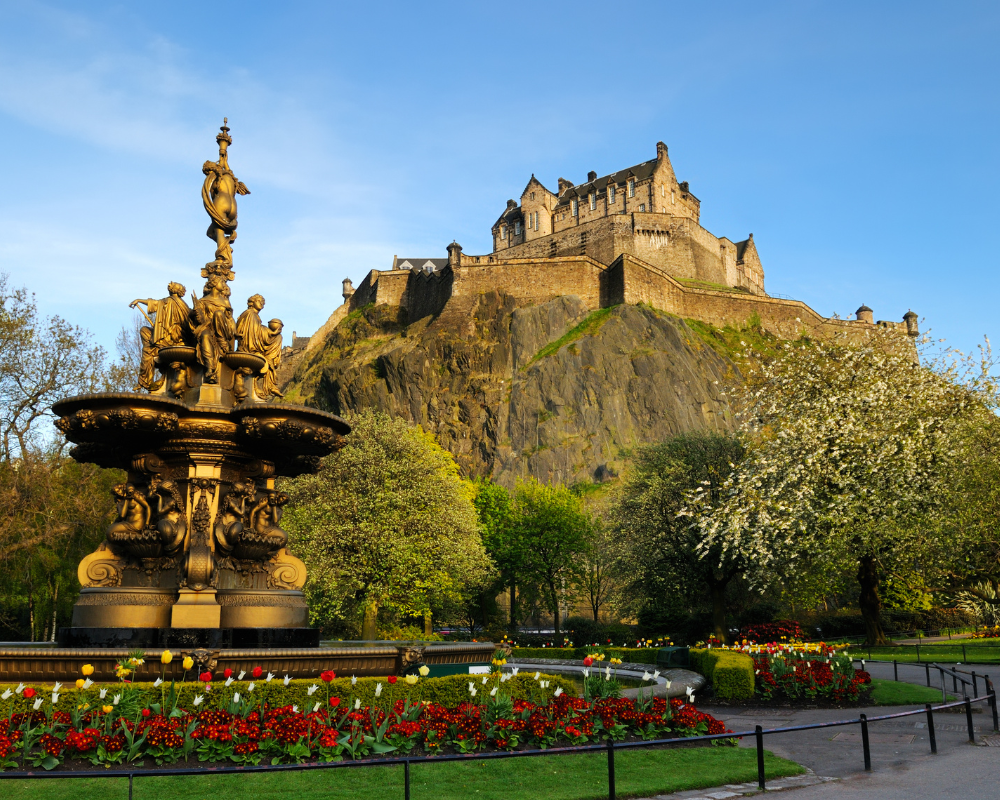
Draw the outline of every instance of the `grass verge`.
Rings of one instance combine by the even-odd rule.
[[[460,762],[411,764],[411,797],[415,800],[538,800],[588,800],[607,797],[607,760],[605,755],[596,753],[461,763]],[[297,800],[350,800],[401,800],[403,796],[403,767],[370,767],[301,772],[135,778],[134,800],[168,797],[172,800],[203,800],[207,797],[224,797],[228,800],[259,800],[263,798],[293,798]],[[638,797],[756,780],[756,751],[751,748],[719,747],[657,749],[616,752],[616,789],[619,797]],[[127,779],[8,779],[0,783],[7,795],[22,800],[74,800],[80,797],[100,796],[104,800],[124,800],[128,795]],[[794,762],[765,753],[765,768],[768,779],[803,773],[804,769]]]
[[[596,334],[600,328],[609,317],[617,306],[613,306],[599,309],[589,314],[578,324],[562,336],[541,348],[523,368],[525,370],[541,359],[555,354],[563,347],[586,336]]]
[[[919,649],[920,662],[939,662],[943,664],[967,663],[1000,664],[1000,645],[972,645],[967,642],[964,652],[961,644],[921,645]],[[871,647],[852,645],[848,651],[856,658],[889,661],[896,660],[900,662],[918,662],[916,645],[909,645],[889,647]]]
[[[929,703],[939,703],[942,699],[940,690],[910,683],[879,679],[872,679],[872,702],[877,705],[917,705]],[[956,698],[949,694],[948,701],[952,701]]]

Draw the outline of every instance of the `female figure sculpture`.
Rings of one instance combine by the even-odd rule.
[[[183,498],[176,483],[172,480],[160,481],[154,479],[150,487],[157,496],[157,527],[166,556],[175,556],[183,546],[187,528],[187,521]]]
[[[250,194],[249,190],[231,171],[228,164],[227,150],[232,141],[227,124],[228,119],[224,119],[224,124],[216,138],[219,145],[219,162],[206,161],[203,167],[203,172],[206,176],[202,189],[202,197],[204,206],[212,221],[205,235],[216,242],[217,247],[213,264],[232,267],[232,243],[236,240],[237,216],[236,194],[246,195]]]

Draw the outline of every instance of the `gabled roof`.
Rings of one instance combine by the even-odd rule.
[[[751,233],[747,239],[735,243],[736,249],[737,263],[743,262],[745,253],[748,247],[751,247],[755,252],[756,248],[753,242],[753,236]]]
[[[523,220],[523,215],[520,206],[514,206],[507,208],[494,224],[495,227],[501,224],[512,224],[517,220]]]
[[[538,187],[542,190],[551,194],[556,194],[549,190],[532,174],[529,180],[521,194],[522,198],[526,192],[527,193],[532,185],[534,185]]]
[[[632,176],[639,182],[649,179],[655,171],[657,159],[653,159],[596,179],[586,183],[568,188],[559,199],[557,206],[568,205],[572,197],[585,197],[595,191],[600,194],[605,192],[609,184],[623,184]]]
[[[399,270],[408,269],[414,269],[424,271],[437,271],[444,268],[448,263],[448,258],[400,258],[396,260],[395,269]]]

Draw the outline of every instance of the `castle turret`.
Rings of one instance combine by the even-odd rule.
[[[453,241],[447,248],[448,254],[448,266],[454,269],[460,266],[461,260],[462,247],[457,242]]]
[[[351,298],[355,292],[351,280],[348,278],[343,280],[342,285],[342,292],[345,303],[350,301]]]
[[[863,304],[855,313],[857,320],[869,324],[874,324],[873,311],[872,309]]]
[[[918,315],[911,310],[907,310],[909,311],[903,316],[903,320],[906,325],[908,336],[915,337],[919,336],[918,319]]]

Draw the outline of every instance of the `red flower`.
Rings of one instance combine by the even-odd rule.
[[[330,670],[322,672],[320,676],[321,680],[328,683],[335,679],[336,676],[334,671]]]
[[[145,719],[149,717],[151,713],[149,709],[147,708],[142,710],[142,715]]]
[[[27,699],[33,698],[36,694],[36,690],[30,687],[24,689],[23,696]]]
[[[397,677],[393,675],[387,677],[388,683],[393,684],[397,683]]]
[[[260,678],[263,672],[262,668],[259,666],[254,667],[251,673],[254,678]]]
[[[233,674],[233,670],[229,668],[224,669],[223,677],[226,679],[230,678]]]
[[[594,662],[593,663],[593,658],[589,656],[588,656],[583,659],[583,663],[585,667],[591,667]]]
[[[338,697],[331,697],[328,702],[331,708],[337,708],[342,700]]]
[[[207,683],[211,682],[212,678],[212,673],[207,671],[199,675],[199,679],[204,682]]]

